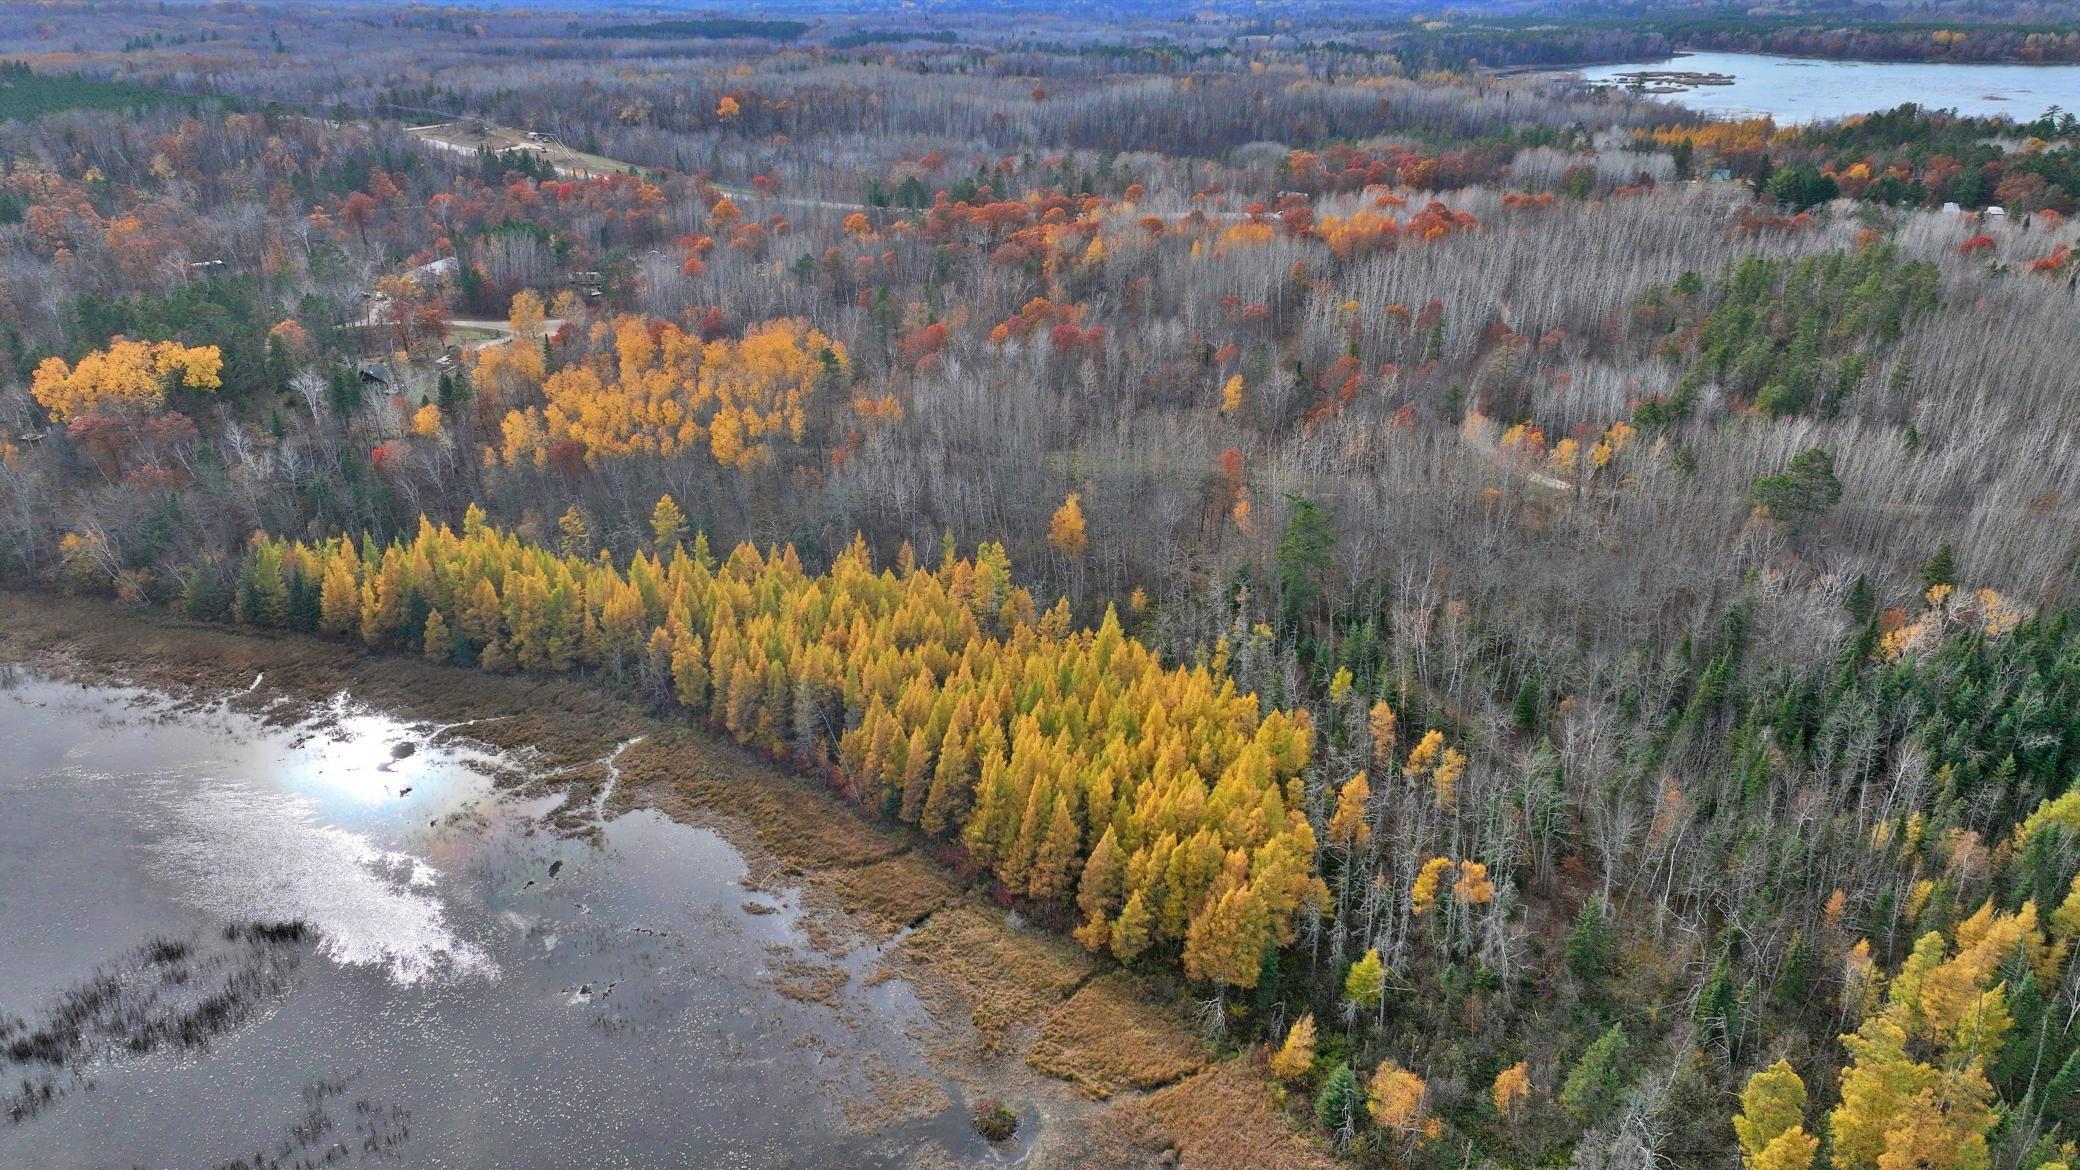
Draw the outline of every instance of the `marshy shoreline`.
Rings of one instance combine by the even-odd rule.
[[[739,747],[573,679],[494,675],[302,637],[230,628],[83,599],[0,590],[0,661],[73,683],[145,687],[183,703],[219,704],[283,725],[319,717],[345,691],[355,703],[424,727],[429,736],[475,740],[508,764],[493,775],[498,784],[528,795],[562,795],[557,827],[578,836],[593,830],[590,814],[646,808],[715,831],[745,858],[754,888],[799,889],[820,949],[836,960],[864,945],[884,947],[886,976],[908,981],[934,1020],[923,1044],[932,1063],[972,1100],[1002,1100],[1027,1122],[1003,1155],[1027,1166],[1309,1166],[1330,1164],[1274,1107],[1264,1075],[1246,1059],[1215,1059],[1185,1024],[1182,988],[1150,984],[1097,962],[1065,938],[1027,927],[931,853],[930,843],[910,831],[871,822],[818,784]],[[815,997],[818,971],[802,970],[778,985],[783,994]],[[866,1103],[902,1111],[904,1101]]]

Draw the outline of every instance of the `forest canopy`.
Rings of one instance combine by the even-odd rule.
[[[2080,334],[2080,121],[2062,109],[1970,118],[1929,102],[1809,123],[1706,117],[1671,100],[1503,68],[1700,46],[1922,61],[2072,61],[2080,38],[2019,0],[1977,15],[1755,18],[1655,9],[1646,25],[1522,12],[1413,22],[1399,12],[1049,14],[949,8],[914,33],[866,13],[598,24],[528,10],[129,8],[119,31],[87,9],[0,4],[12,62],[0,83],[0,580],[262,633],[576,689],[820,785],[819,827],[892,833],[904,868],[1003,909],[1093,973],[1070,994],[1105,1035],[1105,997],[1146,997],[1195,1032],[1189,1093],[1106,1087],[1185,1124],[1178,1162],[1409,1167],[1730,1165],[1769,1170],[2065,1170],[2080,1139],[2080,544]]]

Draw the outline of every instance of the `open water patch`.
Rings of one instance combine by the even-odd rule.
[[[69,685],[24,672],[0,692],[0,737],[14,752],[0,782],[0,1030],[0,1165],[12,1170],[118,1165],[278,1168],[301,1166],[897,1167],[932,1151],[971,1165],[1022,1161],[1040,1120],[1027,1113],[1011,1140],[992,1145],[973,1131],[967,1094],[928,1058],[920,1037],[936,1025],[907,983],[876,969],[885,946],[863,940],[840,954],[798,890],[752,876],[740,854],[712,830],[588,800],[575,824],[560,796],[521,796],[493,782],[522,765],[471,746],[464,728],[406,724],[340,696],[306,717],[287,695],[271,706],[264,676],[238,705],[176,702],[143,690]]]

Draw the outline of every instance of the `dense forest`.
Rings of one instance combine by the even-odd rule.
[[[886,19],[598,27],[548,14],[270,8],[143,12],[121,30],[82,11],[0,7],[0,354],[0,579],[484,671],[574,677],[799,769],[873,817],[908,827],[950,870],[1183,1005],[1309,1148],[1367,1167],[1744,1165],[1754,1170],[2064,1170],[2080,1133],[2080,542],[2080,338],[2074,331],[2080,130],[2071,112],[1982,120],[1914,106],[1828,124],[1709,121],[1672,103],[1469,68],[1592,50],[1607,29],[1421,32],[1421,53],[1246,32],[1177,52],[1096,52],[1112,25],[1045,47],[991,16],[898,44]],[[2071,59],[2076,34],[1986,25],[1961,59]]]
[[[185,100],[182,96],[150,87],[94,80],[76,76],[45,76],[32,71],[25,62],[11,61],[0,65],[0,122],[33,119],[47,113],[78,109],[129,109]]]

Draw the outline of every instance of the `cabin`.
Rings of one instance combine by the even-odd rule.
[[[456,257],[451,256],[438,259],[426,264],[410,269],[404,276],[416,284],[424,287],[438,284],[445,280],[454,278],[459,272],[459,262]]]

